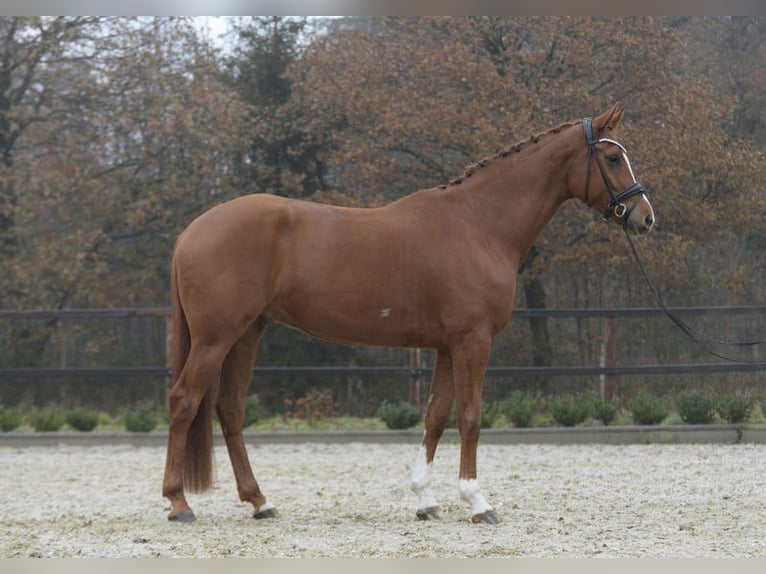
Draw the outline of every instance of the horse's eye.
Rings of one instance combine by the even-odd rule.
[[[619,154],[610,154],[606,157],[608,165],[613,166],[619,166],[620,164],[621,159]]]

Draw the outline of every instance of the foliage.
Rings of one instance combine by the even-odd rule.
[[[99,415],[97,411],[83,407],[78,407],[66,412],[65,417],[66,423],[71,427],[77,430],[85,432],[92,431],[98,424]]]
[[[289,367],[307,365],[352,364],[357,360],[363,364],[378,364],[388,358],[378,348],[377,353],[318,340],[300,331],[275,323],[269,329],[258,346],[258,364]],[[295,375],[257,375],[259,400],[269,412],[283,412],[285,397],[300,397],[321,385],[339,384],[344,379],[331,377],[301,374]],[[379,405],[381,398],[371,402],[365,414],[372,415]],[[375,388],[377,380],[365,381],[364,390]],[[386,391],[379,396],[388,396],[388,386],[384,385]]]
[[[615,405],[605,400],[599,395],[596,393],[591,394],[591,405],[593,418],[603,423],[604,426],[609,426],[614,421],[617,416],[618,410]]]
[[[500,403],[495,402],[490,404],[482,406],[481,415],[481,428],[490,428],[496,425],[499,419],[503,417]]]
[[[331,417],[335,415],[333,396],[329,393],[317,390],[311,390],[302,397],[295,400],[287,399],[284,401],[285,409],[285,418],[295,417],[306,420],[311,424],[321,419]]]
[[[533,418],[541,402],[541,395],[538,393],[533,393],[521,391],[515,391],[511,393],[510,397],[500,403],[499,408],[500,412],[517,428],[527,428],[532,426]]]
[[[246,428],[254,424],[255,424],[266,416],[266,412],[260,401],[259,395],[255,394],[247,397],[243,422],[243,428]]]
[[[761,256],[766,195],[758,192],[766,165],[763,144],[766,140],[766,26],[760,18],[683,18],[495,17],[337,19],[327,34],[313,33],[306,18],[265,17],[248,20],[235,27],[230,49],[219,51],[199,37],[192,22],[185,18],[5,17],[0,22],[0,203],[0,307],[9,308],[166,306],[169,283],[167,264],[176,234],[204,209],[251,190],[351,205],[377,205],[453,179],[468,164],[559,123],[594,114],[622,97],[628,109],[619,136],[627,143],[636,175],[652,193],[659,229],[638,245],[646,266],[669,304],[731,304],[763,300],[766,260]],[[566,204],[528,252],[532,255],[523,267],[517,304],[557,307],[641,306],[649,301],[647,291],[636,287],[629,251],[618,247],[619,230],[599,224],[583,206]],[[552,347],[559,356],[591,359],[599,354],[599,327],[578,320],[576,337],[548,337],[546,320],[530,319],[529,335],[516,325],[499,336],[501,345],[513,341],[520,360],[545,362]],[[53,321],[31,326],[20,323],[0,328],[0,359],[6,366],[54,366],[58,325]],[[273,327],[261,346],[261,358],[292,364],[318,356],[299,333],[277,334]],[[696,359],[693,346],[664,345],[665,331],[645,328],[629,342],[641,360]],[[326,346],[321,353],[322,364],[350,364],[359,358],[382,358],[383,352]],[[82,347],[67,357],[81,367],[103,356],[110,339],[90,333]],[[287,396],[299,396],[324,381],[291,379]],[[282,405],[274,389],[261,388],[260,399],[273,411]],[[374,412],[383,391],[367,402],[365,414]],[[593,29],[609,41],[593,43]],[[274,376],[268,385],[285,391]]]
[[[733,424],[746,422],[750,417],[753,411],[755,404],[755,398],[749,394],[735,393],[731,393],[720,398],[717,405],[717,411],[721,418],[727,422]]]
[[[326,133],[325,159],[336,184],[331,197],[345,196],[352,205],[379,205],[418,188],[435,186],[459,175],[464,166],[543,129],[599,111],[623,94],[629,94],[626,118],[620,135],[628,144],[636,174],[648,189],[662,191],[652,196],[663,230],[642,239],[641,252],[660,289],[686,302],[689,297],[737,297],[759,289],[745,271],[763,265],[751,247],[735,250],[742,257],[737,264],[703,230],[716,227],[716,240],[729,246],[744,245],[735,238],[760,231],[754,211],[745,206],[753,199],[765,210],[766,196],[757,193],[764,156],[748,142],[738,140],[724,127],[731,117],[730,99],[716,97],[705,75],[688,77],[684,65],[693,57],[695,41],[677,21],[659,18],[626,19],[473,17],[455,18],[382,19],[370,26],[377,32],[347,31],[311,42],[299,64],[290,70],[294,92],[287,105],[313,113],[305,129]],[[521,279],[526,288],[529,276],[539,276],[544,289],[535,296],[538,305],[577,307],[639,304],[649,293],[635,289],[629,250],[615,249],[615,228],[598,224],[588,211],[573,203],[565,205],[535,243],[535,260],[524,268]],[[600,339],[577,334],[578,356],[595,356]],[[545,333],[538,326],[530,331],[537,345],[527,353],[544,355]],[[594,24],[610,38],[608,47],[596,46],[589,40]],[[733,214],[725,206],[739,206]]]
[[[680,393],[675,397],[675,402],[678,413],[684,423],[689,424],[711,424],[715,418],[717,402],[716,398],[712,395],[694,390]]]
[[[65,418],[57,408],[53,407],[46,407],[48,408],[37,409],[30,414],[30,422],[33,428],[37,432],[54,432],[59,430],[65,423]]]
[[[19,426],[21,422],[20,414],[16,408],[6,407],[0,403],[0,431],[4,432],[8,432],[13,430]]]
[[[334,417],[320,420],[311,425],[303,419],[286,419],[281,416],[272,416],[261,419],[254,427],[258,430],[288,430],[303,431],[310,430],[314,431],[319,430],[348,430],[352,431],[361,430],[383,430],[387,428],[384,422],[379,417],[350,417],[346,416]]]
[[[413,427],[421,420],[421,416],[418,410],[408,402],[403,401],[395,403],[384,401],[379,408],[376,414],[386,425],[390,429],[407,429]]]
[[[548,397],[548,408],[555,421],[560,424],[567,427],[573,427],[586,421],[591,414],[592,406],[592,401],[590,396],[586,394],[575,395],[562,397]]]
[[[489,428],[497,426],[504,426],[505,422],[510,419],[508,406],[505,401],[496,401],[491,403],[483,403],[481,411],[481,428]],[[448,414],[445,424],[445,428],[458,428],[457,404],[453,401]],[[524,417],[524,415],[519,408],[518,416],[521,421]],[[526,398],[531,400],[531,396]]]
[[[234,150],[243,145],[247,127],[246,112],[236,95],[222,86],[212,52],[200,42],[189,19],[63,18],[3,18],[0,54],[15,77],[8,81],[19,88],[6,109],[0,109],[0,121],[16,126],[6,168],[0,168],[0,193],[13,194],[13,210],[0,209],[0,213],[12,215],[13,240],[24,249],[13,256],[0,288],[0,299],[7,306],[58,308],[77,300],[95,305],[156,303],[167,292],[167,259],[173,236],[188,222],[189,216],[233,194],[226,172]],[[35,275],[42,279],[34,283],[28,279]]]
[[[305,130],[307,111],[286,106],[292,92],[292,80],[286,73],[289,66],[298,61],[304,44],[301,39],[307,31],[307,18],[269,16],[250,18],[234,25],[238,40],[231,55],[224,58],[227,70],[227,81],[248,105],[251,118],[251,139],[237,169],[244,181],[256,190],[286,196],[307,196],[326,186],[324,164],[318,156],[323,135]]]
[[[631,414],[634,423],[640,425],[655,425],[661,423],[667,416],[669,412],[668,408],[664,399],[645,393],[640,393],[627,403],[627,407]]]
[[[146,403],[128,411],[124,414],[124,423],[125,427],[128,432],[151,432],[156,426],[158,421],[155,407],[150,403]]]

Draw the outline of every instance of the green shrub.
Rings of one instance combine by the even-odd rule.
[[[491,428],[501,415],[499,403],[496,402],[489,405],[482,405],[481,416],[481,428]],[[457,404],[453,402],[447,417],[445,424],[445,428],[458,428]]]
[[[551,414],[555,421],[561,425],[567,427],[572,427],[582,423],[591,415],[591,410],[592,406],[590,398],[585,394],[556,398],[551,397],[548,401],[548,407]]]
[[[617,407],[601,398],[600,396],[596,396],[592,402],[592,415],[595,419],[600,421],[604,426],[608,426],[615,420],[617,413]]]
[[[73,409],[66,413],[65,417],[67,424],[78,431],[87,432],[92,431],[98,424],[99,412],[82,407],[78,407]]]
[[[734,393],[724,396],[719,401],[717,408],[718,414],[726,421],[732,424],[746,422],[752,413],[755,402],[755,398],[747,394]]]
[[[153,405],[147,403],[132,410],[126,411],[124,419],[124,424],[127,431],[132,432],[150,432],[157,426],[157,416]]]
[[[539,393],[530,393],[522,391],[514,391],[509,398],[500,403],[500,410],[513,425],[518,428],[527,428],[532,426],[532,421],[541,401],[541,397]]]
[[[678,413],[684,423],[689,424],[711,424],[715,418],[717,400],[711,395],[694,391],[687,391],[678,394],[675,399],[675,402]]]
[[[631,414],[634,423],[640,425],[655,425],[660,423],[665,419],[668,414],[668,409],[664,400],[645,393],[641,393],[628,402],[627,407]]]
[[[255,394],[247,397],[243,423],[243,428],[246,428],[256,423],[260,420],[266,417],[266,412],[260,401],[259,395]]]
[[[496,402],[489,405],[483,405],[481,415],[481,428],[489,428],[493,427],[495,423],[502,415],[500,403]]]
[[[407,402],[402,401],[397,403],[391,403],[384,401],[377,411],[376,416],[380,418],[386,425],[390,429],[407,429],[413,427],[421,420],[421,416],[417,409]]]
[[[57,409],[53,407],[40,409],[33,412],[30,417],[30,423],[36,432],[54,432],[59,430],[65,423],[65,418]]]
[[[0,404],[0,431],[5,432],[12,431],[20,425],[21,419],[17,409],[9,407],[5,407]]]

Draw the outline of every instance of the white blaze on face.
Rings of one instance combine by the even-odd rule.
[[[425,446],[421,445],[414,465],[411,474],[411,490],[419,497],[418,509],[426,509],[439,506],[428,488],[432,463],[427,463],[426,450]]]
[[[612,139],[607,138],[598,139],[598,143],[606,142],[615,145],[620,149],[625,165],[626,165],[633,183],[637,183],[637,180],[633,171],[632,166],[628,157],[626,148],[620,143]],[[645,193],[641,193],[641,200],[646,202],[650,212],[652,224],[647,227],[650,228],[656,220],[653,208]],[[637,226],[635,222],[631,222],[634,226],[637,229],[643,225]],[[632,220],[632,213],[631,218]]]

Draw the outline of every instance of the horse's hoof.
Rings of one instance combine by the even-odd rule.
[[[473,523],[495,524],[499,524],[500,520],[495,511],[493,510],[488,510],[486,511],[472,516],[471,521]]]
[[[261,519],[276,518],[279,516],[278,512],[276,508],[272,507],[273,508],[268,508],[254,513],[253,518],[257,519]]]
[[[195,522],[196,518],[192,510],[190,509],[177,513],[171,512],[168,516],[168,520],[170,521],[182,523],[188,523]]]
[[[416,510],[416,515],[419,520],[437,520],[441,519],[440,510],[438,506],[421,509]]]

